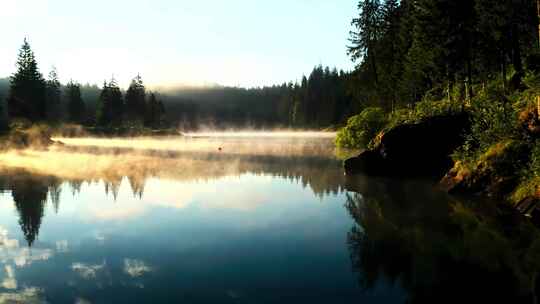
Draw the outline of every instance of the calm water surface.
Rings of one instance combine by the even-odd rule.
[[[277,138],[260,140],[245,137],[240,139],[213,139],[201,138],[148,142],[139,141],[130,145],[118,145],[113,142],[66,140],[67,146],[48,151],[30,151],[1,156],[0,189],[0,303],[364,303],[451,302],[462,299],[509,299],[531,303],[534,295],[535,278],[533,238],[514,241],[521,233],[507,231],[492,209],[476,216],[466,201],[457,201],[434,189],[430,183],[419,181],[392,181],[361,177],[346,179],[331,147],[331,138],[285,140]],[[534,229],[525,224],[521,230]]]

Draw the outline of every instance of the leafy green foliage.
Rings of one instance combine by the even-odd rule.
[[[538,178],[540,178],[540,142],[536,141],[532,149],[531,153],[530,172],[531,172],[533,177]]]
[[[465,149],[473,149],[481,151],[485,151],[491,145],[505,139],[515,137],[517,133],[517,112],[513,107],[511,102],[504,94],[501,88],[495,85],[490,85],[483,91],[478,94],[472,101],[469,111],[471,115],[472,126],[471,127],[471,132],[467,139]]]
[[[367,147],[370,141],[380,132],[387,122],[385,112],[380,108],[371,107],[365,109],[358,115],[351,117],[348,121],[347,125],[338,132],[336,140],[337,146],[343,148],[362,148]]]

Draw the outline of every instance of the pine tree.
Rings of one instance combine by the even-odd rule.
[[[120,89],[117,84],[115,79],[113,77],[109,83],[104,82],[103,88],[100,95],[97,108],[96,119],[97,125],[104,127],[116,127],[121,126],[123,121],[124,107],[122,94]]]
[[[27,40],[25,39],[19,53],[16,65],[17,69],[16,73],[11,77],[9,94],[8,99],[8,108],[10,117],[26,118],[32,121],[38,121],[46,118],[45,83],[42,75],[39,71],[34,54]]]
[[[77,123],[82,123],[85,121],[85,117],[86,107],[84,102],[81,96],[80,85],[71,81],[66,85],[66,93],[68,118],[70,122]]]
[[[386,0],[383,5],[382,12],[382,35],[380,45],[378,48],[380,66],[379,70],[381,82],[379,86],[379,92],[383,97],[384,100],[388,100],[390,105],[385,107],[393,111],[398,101],[398,89],[396,85],[402,73],[402,61],[403,51],[401,48],[400,34],[401,20],[401,13],[398,0]]]
[[[50,72],[47,79],[46,84],[46,103],[47,119],[50,121],[56,122],[60,121],[63,115],[61,108],[61,85],[58,79],[58,75],[57,71],[55,67],[53,67]]]
[[[149,96],[146,114],[145,125],[151,128],[158,128],[162,126],[162,122],[164,113],[165,113],[165,109],[163,103],[159,100],[157,98],[155,93],[151,92]]]
[[[125,98],[125,104],[126,116],[127,120],[131,123],[142,123],[145,118],[146,94],[146,90],[141,77],[138,74],[132,81],[126,93]]]
[[[361,12],[358,18],[353,19],[352,24],[356,29],[350,32],[350,41],[352,45],[348,47],[348,53],[354,61],[366,62],[368,64],[370,74],[375,86],[378,84],[377,55],[377,46],[380,38],[382,22],[381,5],[379,0],[361,0],[358,5],[358,10]]]

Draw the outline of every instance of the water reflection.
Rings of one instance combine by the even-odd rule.
[[[38,235],[44,213],[44,207],[47,201],[48,194],[50,194],[52,200],[57,207],[59,203],[59,180],[53,177],[47,177],[37,176],[18,169],[16,173],[12,171],[5,175],[0,175],[0,188],[4,191],[10,191],[17,211],[19,215],[19,224],[29,246],[31,246]]]
[[[539,289],[537,278],[540,268],[540,235],[530,222],[491,202],[478,202],[470,203],[465,199],[458,201],[432,189],[431,185],[424,182],[388,181],[358,177],[348,184],[358,193],[348,195],[346,207],[357,223],[347,236],[353,269],[358,274],[360,285],[366,290],[371,290],[380,280],[386,280],[402,287],[407,291],[408,303],[458,303],[463,302],[492,303],[536,303]]]
[[[540,235],[535,226],[490,202],[452,198],[433,189],[433,185],[424,181],[389,180],[360,177],[344,179],[339,161],[325,148],[302,146],[304,153],[292,148],[287,152],[257,147],[252,155],[244,151],[232,153],[210,151],[173,149],[169,152],[162,143],[157,150],[83,146],[58,148],[51,151],[26,151],[0,156],[0,216],[0,303],[42,303],[45,299],[54,303],[194,302],[199,303],[395,303],[502,302],[536,302],[537,276],[540,266]]]
[[[276,145],[259,146],[250,154],[243,152],[246,146],[237,153],[215,152],[188,149],[188,151],[139,149],[86,146],[64,146],[45,151],[30,150],[6,153],[0,156],[0,192],[10,192],[19,216],[19,225],[30,248],[38,237],[44,215],[45,205],[50,201],[55,212],[59,212],[63,190],[68,189],[74,196],[78,195],[84,186],[103,185],[102,191],[117,200],[123,181],[127,183],[134,197],[143,200],[147,184],[159,178],[161,190],[157,197],[154,195],[152,204],[162,204],[181,208],[185,207],[185,195],[177,190],[177,184],[172,183],[169,190],[164,180],[192,183],[190,191],[215,180],[246,175],[274,177],[301,184],[303,188],[309,188],[320,198],[341,193],[343,176],[339,166],[339,161],[332,157],[331,142],[327,140],[278,150]],[[91,211],[97,218],[110,219],[142,214],[146,207],[138,203],[116,208],[95,208]],[[240,204],[257,202],[257,198],[238,201]],[[223,200],[227,205],[234,206],[234,200]],[[240,191],[243,185],[239,183],[235,188]],[[225,199],[228,193],[223,193]]]

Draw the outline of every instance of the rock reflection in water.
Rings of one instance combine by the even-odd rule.
[[[347,186],[357,192],[348,195],[346,206],[356,223],[347,236],[353,269],[358,275],[361,286],[367,290],[372,289],[379,280],[387,280],[401,286],[408,292],[408,303],[536,303],[538,288],[537,277],[540,270],[540,234],[530,222],[490,202],[469,204],[467,200],[459,201],[444,194],[433,190],[431,184],[424,182],[407,182],[357,177]]]

